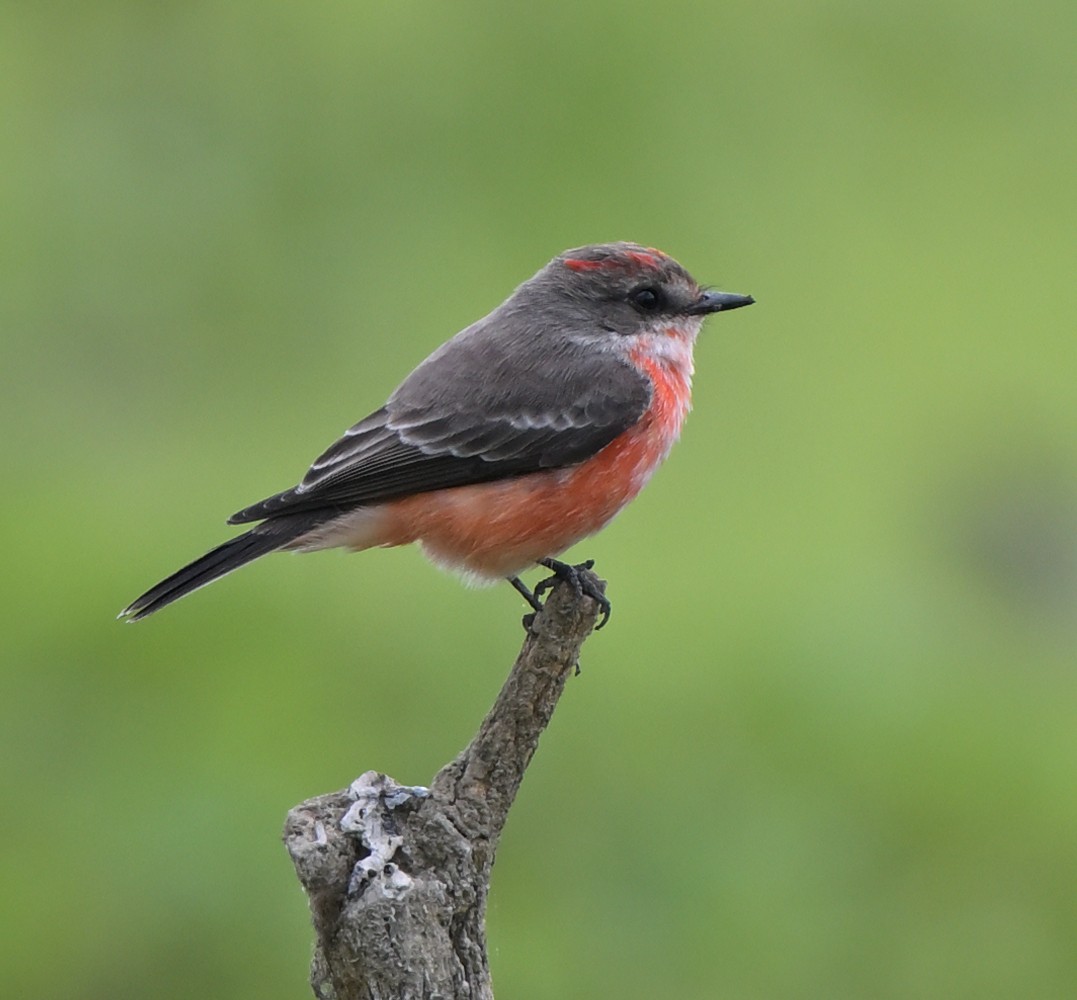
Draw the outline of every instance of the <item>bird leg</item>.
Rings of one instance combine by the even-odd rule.
[[[526,632],[531,632],[534,619],[536,613],[542,610],[543,604],[534,593],[516,576],[508,578],[508,581],[523,597],[528,604],[534,609],[534,612],[523,616],[522,623]]]

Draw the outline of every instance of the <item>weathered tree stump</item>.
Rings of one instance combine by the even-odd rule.
[[[580,647],[595,626],[598,609],[594,601],[562,582],[554,588],[543,610],[535,615],[521,651],[495,703],[467,748],[437,773],[429,789],[402,786],[383,774],[366,771],[348,789],[308,800],[289,811],[283,838],[309,900],[316,938],[310,984],[321,1000],[492,1000],[484,922],[488,888],[498,840],[519,785],[571,673],[576,669]]]

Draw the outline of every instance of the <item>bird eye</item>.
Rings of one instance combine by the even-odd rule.
[[[662,300],[662,296],[658,289],[649,286],[645,286],[634,290],[630,293],[629,298],[633,305],[643,312],[654,312],[661,306]]]

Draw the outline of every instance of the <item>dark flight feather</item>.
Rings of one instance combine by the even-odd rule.
[[[641,374],[612,354],[585,352],[571,364],[555,370],[572,374],[558,380],[532,366],[517,377],[500,372],[495,391],[473,375],[482,368],[464,340],[449,342],[457,351],[440,351],[436,387],[427,384],[424,362],[393,395],[385,406],[354,426],[317,459],[300,484],[239,511],[228,520],[235,525],[291,513],[346,508],[382,502],[415,493],[481,483],[576,464],[594,455],[639,420],[651,401],[651,385]]]
[[[268,553],[276,550],[333,516],[333,512],[327,512],[324,517],[309,515],[283,517],[257,527],[218,546],[166,578],[135,600],[117,616],[131,622],[138,621],[197,589]]]

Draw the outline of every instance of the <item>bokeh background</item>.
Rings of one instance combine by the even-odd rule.
[[[711,320],[698,347],[695,411],[672,458],[631,510],[573,555],[596,558],[616,607],[609,629],[594,637],[528,775],[499,851],[488,921],[497,995],[536,998],[1068,997],[1077,995],[1077,363],[1072,303],[1075,251],[1073,2],[954,0],[682,3],[274,2],[5,4],[0,25],[0,294],[5,522],[0,730],[3,788],[0,914],[4,997],[305,997],[310,941],[305,904],[277,835],[289,806],[374,768],[422,784],[469,739],[519,648],[521,603],[508,586],[472,592],[427,567],[415,550],[269,558],[133,628],[111,618],[142,589],[225,537],[231,511],[293,482],[322,447],[369,410],[435,345],[490,308],[560,249],[623,238],[668,249],[702,281],[758,297],[755,308]]]

